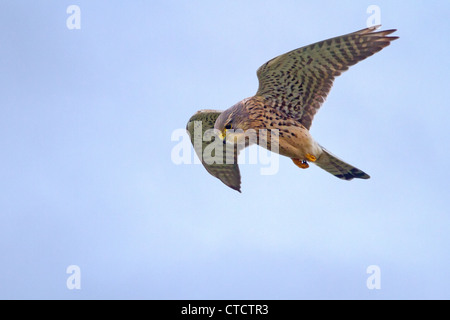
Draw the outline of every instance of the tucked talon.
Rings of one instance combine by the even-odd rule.
[[[308,161],[312,162],[316,162],[317,160],[318,159],[314,156],[310,154],[306,154],[306,156],[305,156]]]
[[[307,169],[309,168],[309,164],[306,161],[297,159],[292,159],[295,165],[302,169]]]

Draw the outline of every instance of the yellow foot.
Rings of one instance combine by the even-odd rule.
[[[297,166],[302,169],[307,169],[309,168],[309,164],[306,161],[297,159],[292,159],[292,160],[296,166]]]
[[[310,154],[306,154],[306,156],[305,156],[308,161],[312,162],[316,162],[317,160],[318,159],[314,156]]]

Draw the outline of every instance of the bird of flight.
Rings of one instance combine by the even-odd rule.
[[[270,140],[267,136],[262,137],[259,132],[270,132],[277,140],[277,152],[281,155],[291,158],[295,165],[303,169],[309,168],[309,163],[313,163],[342,180],[369,179],[369,175],[333,155],[314,140],[309,131],[314,117],[330,92],[334,79],[351,66],[382,50],[399,37],[389,36],[397,30],[375,31],[381,26],[376,26],[303,47],[274,58],[261,66],[257,71],[259,86],[257,93],[252,97],[244,99],[225,111],[209,110],[201,110],[191,117],[187,125],[187,129],[196,152],[208,172],[234,190],[241,191],[241,178],[237,160],[239,151],[251,144],[256,143],[272,151]],[[243,137],[245,142],[232,148],[222,148],[223,154],[213,156],[224,160],[212,163],[205,158],[205,150],[212,142],[203,140],[200,144],[194,143],[196,130],[203,136],[210,129],[216,133],[213,141],[223,144],[235,144],[236,140]],[[245,133],[251,130],[257,135],[251,143]]]

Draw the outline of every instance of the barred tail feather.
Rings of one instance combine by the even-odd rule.
[[[346,180],[352,180],[355,178],[364,179],[368,179],[371,177],[364,172],[345,162],[330,153],[330,152],[323,148],[323,152],[321,156],[316,160],[315,164],[324,170],[341,179]]]

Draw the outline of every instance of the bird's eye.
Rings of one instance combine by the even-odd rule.
[[[231,124],[227,124],[225,127],[225,129],[229,130],[232,129],[232,125]]]

